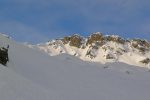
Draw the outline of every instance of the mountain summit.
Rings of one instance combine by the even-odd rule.
[[[51,56],[59,55],[60,54],[64,53],[72,55],[77,57],[85,61],[98,62],[105,64],[105,63],[110,62],[123,62],[128,64],[137,66],[150,68],[150,42],[146,40],[140,39],[134,38],[136,39],[125,39],[119,36],[115,35],[103,35],[102,33],[98,32],[94,33],[91,34],[91,35],[87,37],[83,37],[77,34],[75,34],[71,36],[66,36],[62,38],[49,41],[49,42],[43,44],[39,44],[37,45],[39,49],[47,53]]]

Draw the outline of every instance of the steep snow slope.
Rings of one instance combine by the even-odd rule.
[[[64,53],[68,54],[73,55],[85,61],[95,62],[99,62],[104,64],[108,62],[121,62],[126,63],[132,65],[143,67],[150,68],[150,44],[147,40],[137,39],[133,39],[129,40],[121,38],[122,37],[112,35],[110,36],[103,36],[101,33],[97,32],[99,33],[94,33],[90,36],[86,38],[84,38],[76,34],[72,36],[65,37],[61,39],[58,39],[50,41],[49,42],[37,45],[38,48],[43,51],[47,53],[51,56],[59,55],[60,54]],[[30,46],[35,48],[37,47],[35,46]]]
[[[32,82],[32,80],[27,79],[24,77],[23,77],[19,74],[18,74],[12,70],[8,68],[3,67],[5,66],[0,66],[0,99],[3,100],[49,100],[52,96],[52,94],[53,92],[48,91],[40,86],[40,85],[37,84]]]
[[[122,63],[109,63],[103,64],[88,62],[84,62],[79,59],[69,55],[65,54],[60,55],[56,56],[50,56],[43,52],[39,50],[34,48],[30,48],[26,45],[20,44],[13,41],[1,35],[0,36],[0,42],[4,45],[10,45],[9,52],[9,56],[10,60],[6,67],[0,65],[0,99],[5,100],[92,100],[90,99],[97,100],[150,100],[150,72],[146,69],[132,66]]]

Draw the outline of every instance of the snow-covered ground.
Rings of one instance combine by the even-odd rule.
[[[43,52],[38,49],[33,48],[23,44],[18,43],[0,34],[0,46],[6,46],[9,44],[10,47],[8,52],[10,61],[7,65],[7,67],[0,65],[0,100],[150,100],[150,74],[149,69],[129,65],[122,63],[108,63],[104,64],[89,62],[85,62],[73,56],[67,54],[63,54],[55,56],[50,56]]]

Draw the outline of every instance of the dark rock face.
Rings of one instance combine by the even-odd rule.
[[[103,34],[101,33],[94,33],[88,37],[88,40],[86,44],[89,45],[87,44],[91,44],[97,42],[98,42],[102,44],[103,42],[103,46],[105,42],[112,41],[118,43],[123,44],[127,41],[126,40],[118,36],[112,36],[114,35],[110,36],[103,36]]]
[[[106,41],[112,41],[117,43],[124,44],[125,42],[125,40],[118,36],[114,37],[116,36],[107,36],[105,37],[104,37]]]
[[[94,33],[89,37],[88,38],[87,45],[90,44],[94,43],[100,41],[98,42],[103,41],[103,37],[102,33]]]
[[[82,44],[82,39],[83,41],[82,37],[79,37],[81,36],[74,34],[76,35],[73,35],[69,37],[64,37],[62,41],[63,41],[64,45],[65,44],[69,43],[71,45],[69,46],[74,46],[75,47],[80,48]]]
[[[73,35],[72,37],[71,35],[70,42],[70,46],[74,46],[75,47],[80,48],[82,44],[82,38],[78,35]]]
[[[70,42],[71,38],[72,37],[67,37],[67,36],[63,38],[62,41],[65,45],[66,44]]]
[[[1,48],[0,49],[0,63],[5,66],[6,66],[7,62],[9,61],[8,54],[8,49],[7,49],[3,47]]]
[[[135,47],[139,46],[138,45],[141,46],[148,48],[150,48],[150,43],[148,41],[140,39],[133,39],[132,41],[136,42],[135,43]],[[137,45],[136,45],[136,44],[137,44]]]
[[[132,42],[131,43],[132,47],[133,47],[139,50],[139,52],[143,53],[150,50],[150,43],[148,41],[139,39],[135,39],[131,40]]]
[[[147,58],[141,61],[140,62],[144,64],[149,64],[150,62],[150,58]]]
[[[106,59],[114,59],[114,56],[110,54],[107,54],[106,57]]]
[[[88,56],[92,59],[96,57],[96,55],[92,50],[88,50],[90,51],[87,51],[86,56]]]

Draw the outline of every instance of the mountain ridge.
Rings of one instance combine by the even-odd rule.
[[[52,40],[47,42],[48,43],[38,44],[37,46],[39,49],[47,53],[51,56],[60,55],[58,54],[66,53],[77,57],[85,61],[99,62],[104,64],[108,62],[123,62],[131,65],[135,65],[137,66],[150,68],[150,42],[144,39],[134,38],[136,39],[125,39],[117,35],[103,35],[102,33],[98,32],[94,33],[93,32],[90,36],[86,37],[81,36],[77,34],[75,34],[71,36],[66,36],[62,38]]]

